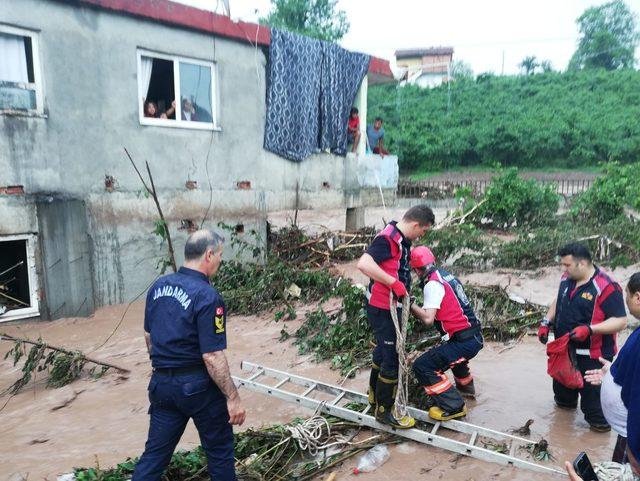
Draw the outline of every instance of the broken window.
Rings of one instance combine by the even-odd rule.
[[[141,124],[210,129],[217,127],[215,97],[215,67],[213,63],[179,57],[169,56],[143,51],[138,51],[139,60],[138,75],[140,120]]]
[[[11,320],[39,315],[34,256],[33,255],[33,239],[29,236],[9,236],[0,238],[0,289],[0,321]]]
[[[40,101],[41,95],[40,91],[39,70],[37,60],[37,36],[33,32],[0,25],[0,111],[16,111],[20,112],[41,111]]]

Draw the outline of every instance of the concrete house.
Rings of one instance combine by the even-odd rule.
[[[153,231],[158,217],[153,201],[142,194],[142,185],[124,152],[125,147],[145,175],[148,161],[175,244],[178,263],[188,231],[202,224],[215,228],[220,220],[242,232],[254,229],[265,238],[267,212],[299,207],[356,209],[380,203],[379,190],[393,199],[397,180],[396,157],[336,156],[320,152],[297,164],[264,151],[266,69],[270,29],[164,0],[2,0],[0,6],[0,232],[0,321],[37,316],[47,319],[90,314],[98,306],[126,302],[145,291],[158,274],[156,265],[165,248]],[[394,80],[387,62],[374,58],[358,95],[363,130],[366,123],[367,84]],[[145,113],[145,101],[153,100],[154,106]]]
[[[453,47],[432,47],[421,49],[411,49],[397,50],[395,53],[397,67],[406,69],[403,80],[410,84],[422,87],[434,88],[451,80],[451,69],[452,59],[454,51]]]

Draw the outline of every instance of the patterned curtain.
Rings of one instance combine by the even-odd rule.
[[[320,149],[329,151],[345,157],[347,150],[347,125],[350,112],[361,83],[368,70],[370,59],[368,55],[350,52],[333,43],[323,42],[323,55],[320,102]]]
[[[361,82],[367,72],[370,56],[346,51],[337,45],[284,31],[272,29],[267,72],[267,107],[264,144],[264,148],[290,160],[300,162],[317,150],[329,150],[340,155],[346,156],[348,116]]]

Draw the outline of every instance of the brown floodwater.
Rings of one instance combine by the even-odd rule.
[[[73,466],[92,466],[98,460],[101,467],[108,467],[142,452],[148,428],[146,389],[150,368],[142,334],[143,302],[132,305],[116,333],[105,346],[92,353],[95,357],[132,369],[127,379],[110,372],[99,380],[83,378],[61,389],[45,389],[41,379],[12,398],[0,415],[0,479],[55,480],[58,475],[72,471]],[[532,439],[547,438],[558,465],[585,449],[594,462],[610,458],[615,439],[614,433],[599,434],[590,432],[580,412],[564,411],[554,407],[550,379],[546,374],[545,348],[530,336],[520,344],[506,350],[503,344],[489,343],[471,364],[476,380],[477,400],[469,403],[468,422],[503,431],[522,426],[528,418],[533,419]],[[410,442],[391,447],[391,459],[376,472],[360,475],[371,480],[440,479],[453,480],[546,480],[555,477],[496,465]],[[315,364],[309,356],[300,356],[294,345],[277,341],[283,324],[273,322],[270,314],[266,313],[259,316],[231,316],[228,322],[229,357],[233,374],[240,374],[240,360],[248,360],[335,384],[341,380],[339,373],[330,369],[327,363]],[[90,352],[104,341],[120,319],[126,305],[102,308],[89,318],[72,318],[51,322],[34,322],[5,326],[2,330],[14,335],[35,338],[40,336],[49,343]],[[309,416],[309,411],[257,393],[240,391],[247,410],[247,422],[241,429],[285,422],[297,416]],[[558,270],[546,270],[535,275],[511,273],[477,275],[474,281],[509,283],[514,293],[540,301],[551,298],[557,286]],[[19,367],[12,367],[10,360],[0,362],[0,389],[7,387],[19,376]],[[191,449],[200,443],[191,422],[178,448]],[[346,387],[362,391],[366,389],[368,373],[364,370],[345,383]],[[347,479],[356,463],[355,458],[337,469],[338,479]],[[309,306],[298,307],[298,319],[302,319]],[[10,348],[9,343],[0,343],[0,356]],[[290,332],[302,321],[287,322]]]

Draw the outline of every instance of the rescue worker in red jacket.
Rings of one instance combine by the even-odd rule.
[[[436,259],[430,249],[424,246],[418,246],[411,251],[411,266],[419,277],[424,294],[424,303],[422,308],[414,304],[411,309],[413,315],[428,325],[435,324],[442,337],[443,342],[424,353],[413,364],[413,372],[433,404],[429,409],[429,416],[436,420],[443,421],[464,416],[467,412],[463,397],[475,397],[475,389],[468,363],[484,347],[480,321],[476,316],[461,283],[452,274],[436,266]],[[455,381],[455,388],[445,373],[448,368],[452,370]]]
[[[599,357],[611,361],[617,352],[616,333],[626,328],[626,313],[621,286],[594,264],[589,250],[581,244],[573,243],[562,247],[559,251],[560,263],[564,272],[556,299],[552,302],[546,317],[542,320],[538,332],[538,338],[543,344],[547,343],[550,330],[553,329],[556,340],[569,332],[571,340],[570,348],[575,350],[578,368],[584,377],[585,371],[600,368]],[[611,429],[603,414],[600,399],[600,387],[585,382],[582,389],[569,389],[554,379],[553,383],[554,399],[557,406],[566,409],[576,409],[579,395],[581,399],[581,409],[592,431],[606,432]]]
[[[396,334],[390,311],[390,290],[398,301],[409,294],[411,283],[411,269],[409,263],[411,242],[423,236],[435,220],[434,214],[428,206],[420,205],[409,209],[399,222],[392,221],[380,232],[358,262],[357,268],[371,279],[367,292],[366,314],[375,336],[376,346],[373,352],[369,386],[369,402],[375,409],[375,416],[378,421],[404,430],[414,426],[415,420],[407,415],[397,420],[393,413],[398,380],[399,361],[396,349]],[[398,302],[398,321],[402,318],[401,302]]]

